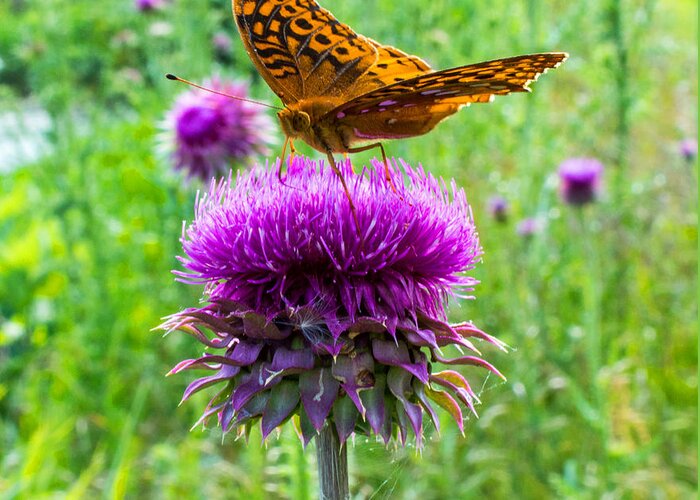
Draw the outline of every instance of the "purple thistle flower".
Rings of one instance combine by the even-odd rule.
[[[197,177],[206,181],[211,180],[213,176],[225,175],[233,165],[243,166],[251,163],[254,155],[263,155],[268,153],[268,146],[273,140],[273,121],[259,105],[196,89],[191,89],[180,95],[166,117],[165,128],[168,136],[163,141],[166,148],[171,150],[175,168],[187,171],[189,177]],[[247,86],[242,83],[223,83],[218,78],[214,78],[204,84],[213,90],[234,96],[246,98],[248,93]]]
[[[528,238],[539,232],[541,228],[540,221],[536,218],[532,217],[530,218],[526,218],[520,221],[516,227],[516,233],[523,237]]]
[[[583,205],[593,201],[597,196],[599,191],[603,169],[603,165],[597,160],[593,158],[571,158],[561,163],[558,170],[560,181],[560,192],[563,200],[570,205]]]
[[[222,58],[226,58],[231,55],[232,49],[232,41],[228,34],[222,32],[218,32],[213,35],[212,40],[212,44],[214,51],[216,55]]]
[[[507,201],[504,197],[496,195],[491,197],[488,202],[488,207],[489,211],[494,219],[499,222],[503,223],[507,221],[508,216],[508,212],[509,206]]]
[[[679,149],[682,156],[688,162],[693,162],[697,156],[698,147],[697,140],[692,138],[688,138],[681,141],[679,145]]]
[[[162,8],[166,2],[163,0],[135,0],[134,4],[137,9],[141,12],[148,12]]]
[[[217,382],[224,385],[207,406],[201,422],[216,415],[225,433],[237,427],[241,433],[260,419],[264,438],[292,415],[305,444],[331,419],[343,443],[352,433],[375,434],[387,441],[395,434],[403,444],[411,431],[421,445],[424,413],[438,426],[435,404],[448,410],[463,431],[462,404],[473,411],[478,398],[465,378],[454,370],[435,371],[433,363],[480,366],[502,377],[490,363],[474,355],[446,358],[442,350],[450,346],[478,352],[470,338],[482,339],[504,349],[504,345],[469,323],[450,325],[446,322],[445,301],[452,296],[468,297],[477,281],[463,273],[480,261],[481,251],[470,208],[463,191],[403,162],[393,170],[398,192],[393,192],[384,179],[384,165],[376,160],[358,176],[352,173],[349,161],[340,164],[356,208],[358,228],[337,174],[322,164],[298,156],[290,162],[284,184],[279,182],[276,170],[258,168],[211,184],[210,191],[197,200],[194,220],[182,233],[184,271],[175,272],[183,282],[206,285],[207,306],[186,309],[169,317],[161,327],[168,331],[179,329],[194,336],[214,352],[178,364],[170,373],[193,368],[210,369],[210,376],[194,380],[186,390],[183,399]]]

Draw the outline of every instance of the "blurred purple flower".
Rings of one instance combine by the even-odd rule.
[[[138,43],[138,35],[133,31],[128,29],[124,29],[115,34],[110,41],[111,46],[117,49],[137,47]]]
[[[225,433],[237,427],[242,434],[259,419],[264,437],[292,415],[305,444],[331,419],[342,442],[355,432],[381,436],[387,443],[395,434],[403,444],[411,430],[419,446],[422,440],[424,411],[439,426],[434,404],[446,409],[463,431],[462,403],[472,411],[478,399],[464,376],[453,370],[434,371],[433,363],[479,366],[501,376],[491,364],[472,354],[447,359],[442,351],[451,345],[478,352],[469,338],[481,339],[503,348],[503,344],[469,323],[447,325],[445,306],[449,296],[467,297],[477,281],[463,274],[480,261],[481,251],[471,212],[463,191],[403,162],[394,171],[398,194],[385,184],[383,163],[376,161],[359,175],[353,174],[349,162],[340,164],[356,208],[357,224],[337,175],[322,164],[298,156],[290,163],[284,185],[278,181],[276,169],[259,168],[216,183],[197,202],[194,221],[182,234],[184,256],[179,259],[187,271],[175,271],[183,282],[205,285],[208,305],[184,310],[167,318],[162,329],[186,331],[217,352],[179,363],[170,373],[192,368],[210,369],[213,375],[195,380],[186,390],[183,401],[202,388],[221,382],[224,386],[208,404],[201,421],[216,415]]]
[[[603,170],[603,166],[597,159],[591,158],[570,158],[561,163],[558,170],[560,182],[560,192],[563,200],[567,203],[573,205],[583,205],[593,201],[597,197],[600,187]]]
[[[517,234],[523,237],[530,237],[539,232],[541,228],[541,224],[537,218],[525,218],[519,222],[516,228]]]
[[[173,159],[175,168],[187,171],[189,177],[197,177],[206,181],[210,180],[214,177],[224,175],[234,166],[245,166],[252,163],[254,155],[263,155],[268,153],[268,147],[274,136],[273,120],[265,113],[262,106],[224,96],[195,89],[191,89],[180,95],[166,117],[165,128],[168,136],[163,140]],[[239,97],[247,97],[248,89],[244,83],[225,83],[214,77],[204,85],[216,91]]]
[[[165,0],[135,0],[135,6],[139,11],[144,12],[149,12],[158,9],[162,8],[165,4]]]
[[[218,32],[212,36],[212,45],[214,49],[215,54],[219,57],[223,58],[227,58],[231,54],[232,48],[232,42],[231,37],[227,34],[223,32]]]
[[[493,218],[497,221],[502,223],[507,221],[508,216],[508,212],[509,206],[507,200],[501,196],[497,195],[489,198],[488,205],[489,211]]]
[[[698,147],[697,140],[692,138],[688,138],[681,141],[679,146],[680,152],[684,159],[688,162],[693,162],[697,156]]]
[[[139,85],[143,84],[144,79],[142,73],[138,69],[131,67],[124,67],[118,71],[119,80],[126,82],[129,86],[134,84]]]

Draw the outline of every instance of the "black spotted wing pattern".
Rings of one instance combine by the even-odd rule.
[[[317,96],[348,97],[349,91],[375,62],[377,58],[377,49],[370,40],[356,33],[333,17],[330,12],[322,8],[314,0],[234,0],[234,13],[242,38],[251,57],[270,87],[280,96],[285,104],[291,103]]]

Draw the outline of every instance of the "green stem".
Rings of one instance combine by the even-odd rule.
[[[615,161],[617,167],[615,177],[615,194],[620,200],[626,185],[624,177],[629,137],[629,112],[630,108],[629,79],[629,52],[625,39],[622,0],[611,0],[608,9],[610,28],[610,36],[615,48],[614,77],[616,92],[615,109],[617,121],[616,130],[617,142],[618,142]]]
[[[590,213],[584,213],[587,207],[582,207],[577,210],[578,221],[583,239],[584,260],[582,281],[583,291],[583,306],[584,313],[583,322],[585,329],[586,353],[588,369],[588,378],[591,384],[592,403],[597,419],[595,432],[600,436],[603,474],[606,479],[608,468],[607,463],[609,434],[608,427],[607,408],[604,391],[601,382],[600,372],[604,364],[603,357],[603,341],[601,331],[601,293],[600,288],[602,280],[600,272],[600,261],[596,245],[592,243],[595,235],[591,227]]]
[[[316,438],[316,453],[318,465],[319,489],[319,500],[349,500],[347,446],[342,446],[341,448],[339,439],[332,425],[326,424]]]
[[[614,110],[616,118],[616,126],[615,133],[617,144],[613,159],[613,167],[610,171],[611,194],[618,207],[619,219],[618,225],[623,228],[630,226],[632,214],[628,206],[629,180],[627,174],[627,154],[629,142],[630,128],[629,118],[631,105],[629,55],[629,50],[625,33],[625,25],[623,0],[609,0],[606,13],[609,30],[609,38],[615,49],[614,59],[612,63],[612,74],[615,86],[615,93]],[[629,259],[627,255],[627,247],[623,244],[615,248],[614,262],[616,263],[612,270],[610,281],[616,283],[615,292],[611,299],[610,309],[619,317],[623,317],[629,313],[628,304]],[[625,233],[621,231],[623,238]]]

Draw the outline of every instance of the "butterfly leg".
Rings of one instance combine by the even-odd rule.
[[[350,205],[351,210],[355,225],[359,235],[360,228],[357,217],[355,205],[354,204],[345,179],[340,170],[336,164],[333,156],[332,151],[328,150],[327,155],[330,165],[334,173],[339,177],[340,181]]]
[[[294,141],[290,137],[289,141],[290,151],[290,162],[293,160],[296,154],[296,150],[294,146]]]
[[[287,147],[289,146],[292,152],[292,158],[293,160],[294,149],[293,142],[291,138],[287,136],[285,139],[281,155],[280,164],[278,171],[278,179],[280,183],[284,184],[282,177],[282,170],[285,160]]]
[[[291,151],[289,160],[288,164],[290,164],[294,157],[296,151],[293,145],[293,141],[291,138],[287,137],[284,142],[283,147],[280,163],[277,174],[278,174],[278,179],[281,184],[294,189],[299,189],[292,186],[288,186],[284,181],[282,175],[283,166],[284,164],[287,146],[289,146]]]
[[[282,177],[282,171],[285,159],[286,151],[288,145],[290,141],[290,137],[286,137],[284,142],[282,151],[280,159],[280,162],[277,174],[278,174],[278,180],[281,184],[285,185]]]
[[[355,153],[373,149],[378,147],[381,150],[385,173],[385,179],[389,184],[392,190],[393,191],[398,194],[398,191],[393,181],[390,170],[390,166],[382,143],[378,142],[372,144],[360,147],[347,149],[349,153]]]

